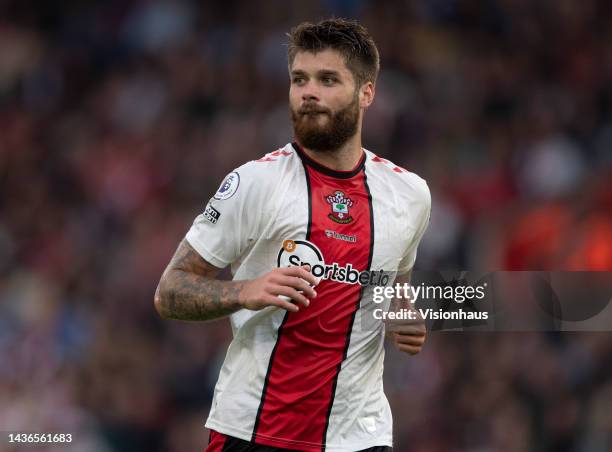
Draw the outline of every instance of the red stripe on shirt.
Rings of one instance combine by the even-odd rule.
[[[352,284],[323,279],[316,288],[318,295],[307,308],[303,308],[297,313],[287,313],[279,332],[279,336],[271,360],[253,437],[256,443],[277,447],[286,447],[310,451],[321,450],[333,401],[337,377],[346,354],[355,315],[361,296],[361,285]],[[321,250],[327,265],[335,263],[344,268],[349,262],[356,271],[368,270],[371,260],[373,231],[371,202],[364,171],[360,171],[353,177],[340,179],[318,171],[306,164],[311,207],[309,235],[306,239],[314,243]],[[348,223],[337,222],[330,218],[333,214],[331,204],[326,199],[338,189],[354,202],[343,219],[352,218]],[[334,231],[339,234],[356,236],[356,243],[351,243],[327,236],[325,231]]]
[[[210,436],[209,443],[207,447],[204,452],[222,452],[225,444],[227,440],[227,436],[218,432],[214,430],[210,430]]]

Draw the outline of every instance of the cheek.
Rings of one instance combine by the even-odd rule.
[[[295,108],[299,105],[300,97],[301,97],[297,89],[290,88],[289,93],[289,100],[291,107]]]
[[[340,108],[345,107],[353,102],[355,97],[355,94],[353,90],[341,89],[343,90],[338,90],[332,93],[331,92],[330,100],[335,106]]]
[[[329,98],[326,103],[327,107],[333,111],[335,113],[339,111],[344,109],[348,105],[349,101],[343,97],[335,97],[333,98]]]

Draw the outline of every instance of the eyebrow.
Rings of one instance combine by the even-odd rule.
[[[338,78],[342,77],[338,71],[326,69],[321,70],[317,71],[316,75],[319,77],[329,76],[333,76]],[[297,75],[301,76],[306,75],[306,72],[302,70],[292,70],[291,73],[292,77]]]

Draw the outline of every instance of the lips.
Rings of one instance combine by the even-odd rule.
[[[305,106],[299,109],[298,112],[301,115],[310,115],[325,114],[329,114],[329,111],[326,109],[317,108],[317,107],[310,105],[312,106]]]
[[[328,112],[323,110],[301,110],[299,111],[300,115],[304,116],[308,115],[312,116],[320,114],[328,114]]]

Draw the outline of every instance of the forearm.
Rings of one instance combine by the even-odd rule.
[[[221,318],[229,315],[242,308],[239,299],[239,295],[245,283],[241,281],[222,281],[209,278],[189,272],[177,269],[170,269],[164,274],[158,286],[155,296],[155,306],[160,316],[164,318],[181,320],[204,321]]]
[[[259,310],[272,306],[292,312],[300,311],[295,302],[306,307],[310,304],[306,297],[317,297],[313,287],[318,283],[313,275],[302,267],[283,268],[275,269],[253,280],[235,281],[221,281],[216,279],[221,269],[207,262],[187,241],[183,239],[161,278],[155,294],[154,303],[157,311],[162,318],[198,321],[211,320],[224,317],[242,309]]]

